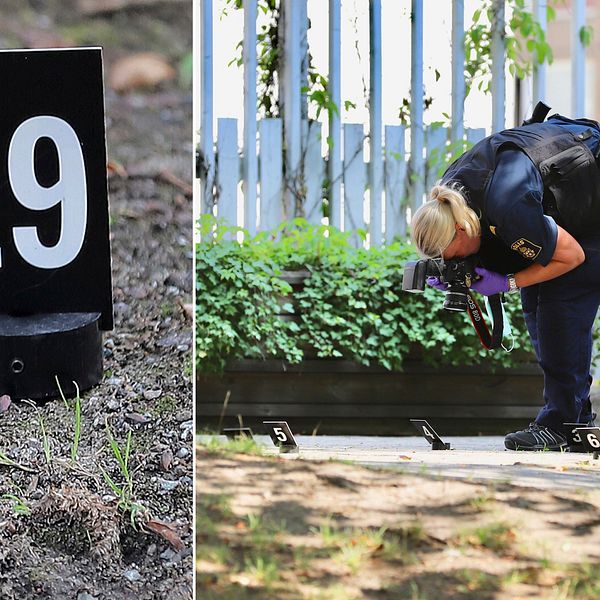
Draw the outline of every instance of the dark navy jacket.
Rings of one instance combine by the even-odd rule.
[[[497,272],[510,273],[524,269],[534,261],[544,265],[548,264],[554,252],[557,234],[556,222],[576,237],[595,231],[600,233],[600,174],[595,160],[600,152],[600,127],[596,122],[584,119],[574,121],[556,114],[543,123],[534,123],[517,128],[502,131],[485,138],[464,154],[447,169],[442,178],[442,184],[460,184],[469,204],[480,217],[482,230],[481,259],[484,266]]]

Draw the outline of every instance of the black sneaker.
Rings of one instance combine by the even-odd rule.
[[[567,440],[565,436],[548,428],[535,423],[530,423],[529,427],[524,430],[508,434],[505,438],[505,447],[509,450],[533,451],[540,450],[549,450],[558,451],[567,449]]]

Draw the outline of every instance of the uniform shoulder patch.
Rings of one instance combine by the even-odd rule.
[[[541,253],[542,247],[524,238],[520,238],[511,245],[511,249],[519,253],[524,257],[530,260],[534,260]]]

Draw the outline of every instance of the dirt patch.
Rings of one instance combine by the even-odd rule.
[[[107,562],[121,557],[121,548],[119,537],[120,526],[116,508],[106,504],[95,494],[85,489],[65,487],[59,490],[51,490],[36,504],[31,512],[30,519],[35,525],[30,532],[37,545],[50,547],[72,556],[80,556],[88,554],[97,560]]]
[[[200,447],[197,451],[197,595],[202,598],[321,599],[326,600],[467,598],[471,599],[560,598],[598,598],[599,591],[600,492],[564,491],[554,493],[502,483],[485,484],[330,462],[316,462],[242,454]]]
[[[100,385],[81,396],[80,419],[75,399],[35,403],[15,400],[0,416],[0,598],[76,598],[80,600],[133,598],[192,598],[192,449],[193,429],[191,403],[192,359],[191,301],[192,279],[192,205],[189,193],[192,177],[192,105],[188,54],[191,50],[191,2],[119,3],[120,8],[92,14],[82,12],[93,4],[70,0],[6,0],[0,10],[0,46],[7,47],[103,45],[107,73],[116,61],[132,52],[159,52],[181,75],[154,87],[120,95],[107,88],[106,99],[113,266],[115,329],[104,336],[104,379]]]

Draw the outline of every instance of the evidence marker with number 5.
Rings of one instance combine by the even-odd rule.
[[[299,451],[298,445],[287,422],[285,421],[263,421],[263,424],[266,428],[272,440],[274,445],[279,447],[281,453]]]
[[[67,394],[75,392],[74,381],[83,390],[100,382],[102,374],[102,331],[113,328],[111,266],[109,230],[102,52],[100,48],[0,51],[0,65],[4,83],[0,103],[0,342],[0,393],[15,397],[44,398],[58,395],[56,376]]]

